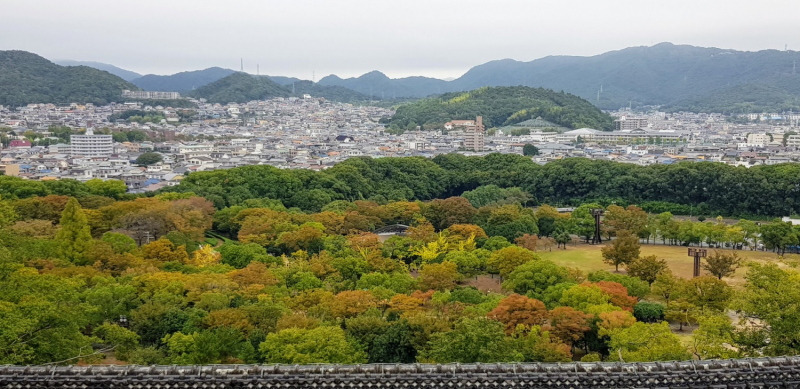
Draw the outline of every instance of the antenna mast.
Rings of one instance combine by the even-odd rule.
[[[240,58],[240,71],[243,72],[243,58]]]
[[[257,64],[257,75],[260,76],[260,64]]]

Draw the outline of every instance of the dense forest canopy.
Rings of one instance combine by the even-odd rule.
[[[105,104],[122,100],[122,90],[139,90],[136,86],[110,73],[85,66],[59,66],[38,55],[22,51],[0,51],[0,105],[21,106],[29,104],[52,103],[58,104],[83,103]]]
[[[649,212],[740,217],[776,217],[800,214],[800,164],[784,164],[747,168],[709,162],[643,166],[613,162],[574,158],[537,165],[528,158],[517,155],[491,154],[485,157],[467,157],[456,154],[439,155],[432,160],[419,157],[405,158],[352,158],[329,169],[321,171],[279,169],[269,166],[249,166],[230,169],[190,173],[178,186],[163,188],[164,192],[193,193],[211,200],[217,208],[238,205],[250,199],[269,198],[279,200],[289,207],[296,207],[305,211],[317,211],[330,202],[337,200],[427,200],[457,196],[481,186],[495,185],[501,188],[520,188],[530,195],[528,206],[544,203],[559,205],[575,205],[590,201],[606,204],[638,204]],[[74,180],[34,181],[0,175],[0,196],[11,199],[53,194],[79,197],[90,192],[86,185]]]
[[[730,286],[727,279],[744,264],[736,250],[715,251],[702,263],[706,275],[688,280],[675,275],[662,257],[640,255],[640,239],[662,239],[665,244],[695,244],[751,250],[761,244],[783,255],[789,245],[797,245],[800,228],[778,221],[761,226],[745,219],[731,226],[723,222],[678,220],[667,212],[651,216],[638,207],[607,206],[602,234],[617,237],[600,251],[608,269],[626,267],[627,274],[602,270],[588,272],[556,263],[560,248],[592,234],[595,222],[589,211],[602,205],[586,203],[567,215],[546,204],[535,210],[522,206],[531,199],[520,189],[486,185],[467,192],[465,196],[422,201],[328,201],[316,213],[287,208],[278,199],[254,198],[217,210],[212,202],[191,193],[165,193],[152,197],[128,196],[121,182],[95,180],[79,185],[70,182],[16,187],[17,198],[0,198],[0,364],[132,363],[141,365],[274,363],[287,364],[340,363],[457,363],[603,361],[635,362],[796,355],[800,350],[797,326],[800,321],[800,275],[794,270],[771,263],[750,263],[742,285]],[[372,233],[377,227],[398,224],[410,226],[404,234],[388,237]],[[729,315],[732,310],[765,326],[735,325]],[[668,324],[692,327],[689,345]],[[298,189],[308,180],[283,178],[270,181]],[[72,188],[74,195],[29,196]],[[479,279],[497,286],[492,290],[471,284]]]
[[[421,158],[352,158],[324,171],[282,170],[267,166],[253,166],[207,172],[192,173],[177,186],[163,189],[167,191],[192,192],[208,198],[218,207],[236,205],[248,199],[267,197],[283,201],[287,206],[316,211],[331,200],[385,199],[390,200],[426,200],[455,196],[483,185],[496,185],[502,188],[520,187],[532,196],[531,204],[545,203],[567,205],[596,200],[605,204],[639,204],[649,211],[734,216],[759,216],[772,217],[800,214],[800,164],[785,164],[747,168],[709,162],[643,166],[577,158],[551,162],[541,167],[523,156],[494,154],[483,157],[467,157],[457,154],[439,155],[432,160]]]
[[[449,93],[400,106],[394,116],[387,121],[390,127],[397,127],[404,129],[424,125],[441,127],[445,122],[456,119],[473,119],[477,116],[483,116],[484,124],[487,128],[513,124],[540,117],[555,124],[573,129],[587,127],[602,130],[611,130],[613,119],[598,109],[589,102],[574,95],[540,88],[518,87],[488,87],[466,92]]]

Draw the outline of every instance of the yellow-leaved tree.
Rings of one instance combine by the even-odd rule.
[[[193,253],[190,264],[200,267],[204,267],[220,263],[221,255],[216,251],[215,251],[211,245],[203,245],[197,250]]]

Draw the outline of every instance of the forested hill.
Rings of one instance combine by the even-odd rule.
[[[252,166],[223,170],[191,173],[178,186],[166,188],[165,191],[193,192],[214,202],[217,207],[238,205],[248,199],[267,198],[280,200],[287,206],[314,212],[334,200],[428,200],[458,195],[484,185],[496,185],[502,188],[518,187],[531,194],[532,204],[545,203],[555,205],[579,204],[592,201],[608,204],[637,204],[651,212],[665,212],[736,216],[758,215],[770,217],[800,214],[800,173],[800,164],[785,164],[744,169],[711,162],[646,166],[574,158],[552,162],[541,166],[522,156],[494,154],[484,157],[466,157],[455,154],[439,155],[432,160],[421,158],[351,158],[325,171],[283,170],[268,166]],[[15,194],[0,192],[5,199]]]
[[[103,104],[121,100],[121,94],[123,90],[139,90],[136,86],[108,72],[84,66],[60,66],[38,55],[22,51],[0,51],[0,105],[20,106],[32,103],[53,103],[64,104],[73,102]]]
[[[326,86],[315,84],[310,81],[299,81],[285,85],[281,85],[272,80],[269,76],[256,76],[245,73],[237,72],[215,82],[192,91],[189,96],[205,99],[212,103],[223,103],[233,102],[242,103],[254,100],[260,100],[278,97],[302,96],[304,94],[308,94],[314,97],[321,97],[332,101],[347,102],[366,101],[367,97],[359,93],[343,87],[333,86]]]
[[[440,96],[426,99],[399,107],[394,116],[388,121],[390,127],[403,129],[412,128],[418,125],[429,127],[438,127],[451,120],[458,119],[473,119],[477,116],[483,116],[484,123],[487,128],[512,124],[539,117],[564,127],[575,128],[588,127],[601,130],[610,130],[614,120],[586,100],[571,94],[539,88],[517,87],[488,87],[466,92],[447,93]]]
[[[203,98],[212,103],[220,103],[222,104],[232,102],[242,103],[254,100],[261,100],[278,97],[290,97],[291,91],[273,81],[267,77],[253,76],[245,73],[237,72],[224,78],[190,92],[189,96],[199,98]]]

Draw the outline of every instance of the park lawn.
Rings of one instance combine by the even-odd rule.
[[[602,245],[579,244],[569,246],[565,249],[552,249],[552,251],[540,251],[536,253],[542,258],[550,260],[562,266],[577,268],[585,272],[590,272],[602,270],[614,271],[614,267],[603,262],[601,252]],[[681,246],[649,245],[642,245],[640,255],[645,256],[654,255],[665,260],[675,275],[687,279],[692,277],[693,269],[693,258],[687,255],[687,247]],[[772,252],[741,250],[734,250],[737,254],[746,261],[764,262],[778,262],[778,255]],[[743,285],[747,267],[741,267],[733,277],[724,280],[734,286]],[[790,259],[800,259],[798,255],[786,255]],[[620,266],[620,272],[625,272],[624,266]],[[714,249],[709,249],[710,255]],[[720,250],[724,251],[734,251],[732,250]]]

